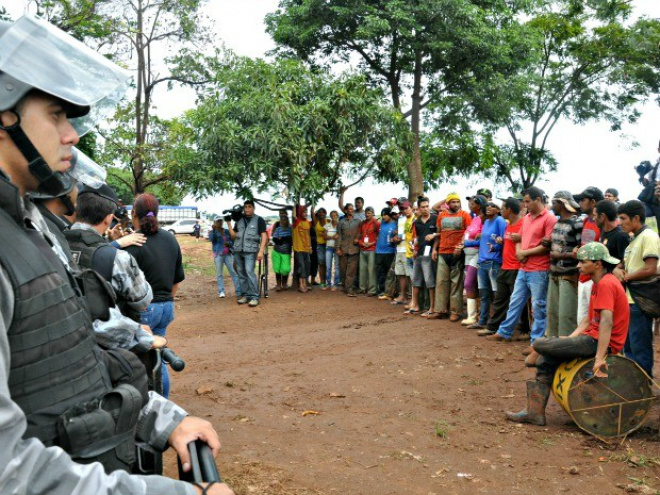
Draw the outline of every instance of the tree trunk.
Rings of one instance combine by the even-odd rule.
[[[143,94],[146,83],[145,79],[146,69],[143,24],[143,10],[142,1],[139,0],[135,8],[137,19],[137,31],[135,34],[136,39],[137,73],[137,88],[135,100],[135,150],[134,150],[132,167],[134,182],[133,192],[135,196],[144,192],[144,162],[142,150],[142,146],[144,142],[142,114],[143,106],[147,104],[143,99]]]
[[[421,108],[422,60],[422,55],[421,51],[416,51],[415,56],[415,62],[412,101],[411,128],[414,137],[412,158],[408,165],[408,175],[409,197],[411,201],[416,200],[418,196],[423,195],[423,181],[420,146],[420,130]]]

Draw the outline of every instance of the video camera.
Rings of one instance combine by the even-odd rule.
[[[224,216],[224,220],[228,223],[231,219],[235,222],[239,220],[243,217],[244,210],[243,205],[239,204],[235,204],[231,209],[225,210],[222,212]]]
[[[635,169],[639,177],[639,182],[642,183],[644,178],[653,168],[653,166],[650,161],[642,161],[640,164],[635,167]]]

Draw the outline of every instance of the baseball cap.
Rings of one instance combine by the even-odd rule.
[[[597,242],[591,242],[579,248],[577,255],[578,260],[604,261],[604,262],[615,265],[620,263],[620,260],[610,255],[609,251],[604,244]]]
[[[111,187],[106,184],[102,184],[102,185],[98,187],[93,187],[86,184],[79,193],[78,196],[81,196],[85,194],[94,194],[103,198],[111,201],[115,203],[115,204],[119,204],[119,199],[115,192]]]
[[[392,212],[392,209],[390,208],[383,208],[381,211],[381,217],[385,215],[390,216],[391,216]]]
[[[579,209],[579,204],[575,200],[570,192],[564,190],[562,191],[557,191],[551,200],[555,201],[559,201],[563,203],[568,211],[574,213]]]
[[[482,195],[478,195],[471,197],[467,198],[468,200],[472,200],[478,205],[482,208],[486,207],[488,203],[487,199]]]
[[[411,204],[409,200],[400,198],[398,202],[398,205],[399,209],[401,212],[407,208],[411,206]]]
[[[470,200],[476,196],[481,195],[487,198],[491,198],[493,197],[492,192],[490,189],[485,188],[482,188],[478,189],[475,195],[475,196],[469,196],[465,199]]]
[[[374,208],[370,206],[369,206],[365,208],[365,212],[369,211],[373,213],[374,213]]]
[[[492,202],[487,202],[486,206],[495,208],[499,210],[501,210],[501,206],[496,203],[491,201]]]
[[[581,194],[573,195],[575,201],[580,201],[585,198],[592,199],[596,201],[600,201],[604,199],[603,193],[600,189],[596,187],[590,186],[585,189]]]

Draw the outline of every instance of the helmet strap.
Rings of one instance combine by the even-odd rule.
[[[64,206],[65,206],[66,210],[64,214],[66,216],[70,216],[74,214],[75,212],[75,206],[71,200],[68,194],[64,194],[66,195],[59,196],[58,198]]]
[[[0,121],[0,129],[6,132],[27,161],[29,171],[39,182],[39,186],[42,191],[54,197],[61,195],[64,190],[64,185],[41,156],[23,130],[20,126],[20,116],[14,110],[10,110],[16,117],[16,122],[9,126],[4,126]]]

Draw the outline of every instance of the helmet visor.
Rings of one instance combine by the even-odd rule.
[[[99,188],[106,183],[107,172],[99,165],[77,148],[73,147],[72,150],[73,158],[71,167],[66,173],[71,175],[76,182],[81,182],[85,185],[95,188]]]
[[[47,22],[28,14],[16,21],[0,38],[0,71],[5,72],[12,77],[38,90],[80,107],[89,107],[89,112],[84,116],[71,119],[72,123],[80,135],[84,135],[100,121],[114,111],[125,92],[130,81],[130,73],[64,32]]]

